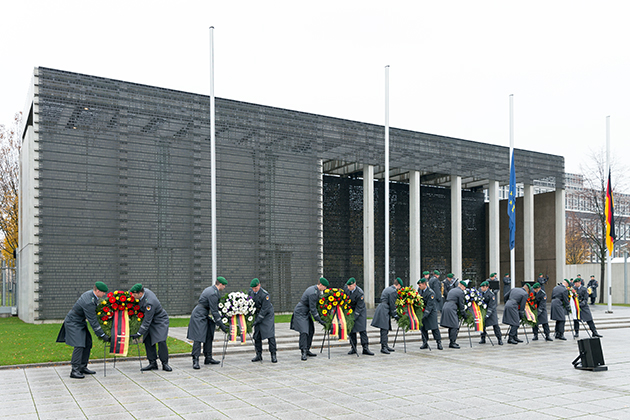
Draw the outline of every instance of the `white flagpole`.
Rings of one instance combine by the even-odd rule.
[[[612,314],[612,256],[610,255],[610,251],[607,246],[607,268],[606,272],[607,276],[608,295],[607,300],[608,304],[608,308],[607,312]],[[606,172],[605,177],[607,177],[610,172],[610,116],[606,116]],[[607,185],[611,178],[608,178]],[[612,184],[610,187],[612,192]],[[607,238],[604,239],[607,241]]]
[[[216,143],[215,134],[215,103],[214,80],[214,36],[213,38],[214,27],[210,26],[210,31],[210,129],[211,133],[210,137],[211,159],[211,234],[212,276],[212,284],[215,284],[217,276],[217,245],[216,212],[216,152],[215,147]]]
[[[384,180],[385,192],[384,197],[385,219],[385,287],[389,287],[389,247],[390,239],[389,216],[389,64],[385,68],[385,161]]]
[[[513,109],[513,94],[510,94],[509,98],[510,110],[509,108],[510,130],[510,144],[509,163],[510,168],[512,164],[512,158],[514,151],[514,132]],[[510,251],[510,271],[511,285],[511,289],[515,288],[515,246]],[[516,203],[516,187],[515,190],[515,195],[513,198],[515,207]]]

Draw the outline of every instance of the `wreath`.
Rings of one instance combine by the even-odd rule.
[[[487,305],[483,298],[482,292],[474,288],[468,288],[464,290],[465,303],[464,307],[465,311],[459,314],[459,318],[462,319],[463,324],[465,324],[469,327],[478,330],[480,324],[482,325],[481,330],[483,330],[483,323],[485,319],[487,311]]]
[[[131,293],[127,291],[114,291],[107,294],[105,298],[100,300],[96,308],[96,314],[102,329],[107,335],[111,336],[112,320],[116,311],[126,311],[129,319],[129,335],[137,334],[141,325],[144,314],[140,309],[139,300],[135,299]]]
[[[531,326],[535,328],[537,325],[537,305],[535,301],[534,293],[530,292],[527,299],[526,306],[522,320],[523,324]]]
[[[236,291],[223,296],[219,300],[218,307],[222,323],[230,327],[231,336],[231,340],[234,341],[238,335],[241,335],[243,343],[246,332],[250,334],[253,330],[254,315],[256,311],[254,300],[249,295],[242,291]]]
[[[335,333],[336,331],[335,327],[340,323],[345,322],[345,331],[351,332],[354,325],[354,316],[353,311],[350,305],[351,300],[342,288],[329,288],[324,290],[318,302],[318,312],[324,324],[325,331],[329,331],[332,326]],[[339,332],[344,330],[343,324]],[[340,313],[343,315],[341,318]]]
[[[397,321],[398,326],[406,332],[410,330],[414,331],[418,330],[422,325],[422,321],[424,309],[424,303],[422,298],[418,292],[412,287],[408,286],[406,287],[401,287],[397,292],[396,307],[396,311],[399,317]]]

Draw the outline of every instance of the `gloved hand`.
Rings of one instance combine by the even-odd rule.
[[[227,334],[229,332],[229,328],[225,325],[224,324],[220,325],[221,330],[225,333]]]
[[[111,342],[111,337],[109,335],[105,334],[100,337],[104,342]]]
[[[401,317],[397,314],[395,314],[393,318],[396,320],[399,320],[400,318]]]
[[[137,334],[133,334],[130,338],[136,340],[140,338],[141,336],[141,334],[139,333],[135,333]]]
[[[318,322],[323,326],[327,325],[326,324],[323,320],[319,319],[318,318]]]

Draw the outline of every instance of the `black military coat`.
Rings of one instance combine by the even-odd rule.
[[[548,314],[546,306],[547,300],[547,296],[544,290],[541,288],[538,292],[534,294],[534,300],[537,306],[537,318],[538,324],[544,324],[548,323]]]
[[[257,294],[250,288],[249,295],[254,301],[256,310],[254,324],[256,331],[260,332],[262,340],[275,337],[275,318],[274,309],[268,292],[261,287]]]
[[[566,321],[566,317],[567,313],[566,311],[569,306],[568,289],[563,285],[558,285],[553,288],[552,292],[551,311],[551,319],[557,321]]]
[[[598,284],[597,280],[593,279],[589,281],[587,287],[591,289],[591,295],[589,295],[593,298],[596,298],[597,296],[597,292]]]
[[[349,305],[353,312],[355,319],[353,328],[351,332],[354,333],[358,333],[366,331],[367,323],[367,313],[366,306],[364,300],[364,293],[362,289],[358,286],[355,287],[354,291],[350,291],[346,285],[345,287],[345,292],[351,300]]]
[[[321,318],[320,317],[317,308],[320,292],[317,285],[313,285],[306,289],[295,308],[291,319],[290,328],[301,333],[309,333],[309,329],[310,325],[313,325],[313,319],[319,322]]]
[[[524,313],[527,302],[528,295],[527,291],[522,288],[515,288],[510,290],[506,304],[505,302],[502,323],[514,326],[519,326]]]
[[[187,334],[188,339],[193,341],[206,342],[207,328],[215,328],[215,325],[223,325],[219,311],[218,305],[220,293],[215,284],[205,289],[200,296],[198,303],[193,310],[190,319]],[[209,316],[211,313],[212,317]]]
[[[449,280],[451,279],[447,278],[443,281],[443,303],[445,302],[450,290],[457,288],[458,288],[459,282],[456,278],[453,282],[452,285]],[[438,292],[434,290],[434,292],[436,292],[437,293]]]
[[[459,319],[458,312],[465,315],[465,296],[463,291],[459,286],[450,290],[447,297],[442,310],[440,324],[442,327],[451,328],[459,328]]]
[[[482,293],[483,299],[487,306],[486,311],[485,326],[491,326],[498,325],[497,307],[497,303],[496,298],[494,294],[491,289],[489,289]]]
[[[419,294],[420,293],[424,303],[424,311],[422,321],[422,328],[427,331],[436,329],[438,328],[437,309],[438,311],[436,293],[428,286],[424,291],[418,290]]]
[[[95,334],[100,337],[104,336],[105,334],[100,325],[96,313],[96,309],[99,299],[91,289],[81,295],[65,318],[57,338],[56,342],[65,342],[67,345],[75,347],[85,347],[86,337],[89,333],[86,322],[86,318]]]
[[[504,286],[503,292],[504,296],[504,302],[507,302],[507,296],[509,293],[511,289],[511,278],[508,276],[506,276],[502,278]]]
[[[383,290],[378,307],[377,307],[372,321],[371,326],[382,329],[391,330],[391,317],[396,316],[396,307],[395,303],[398,296],[396,285],[391,285]]]
[[[575,289],[578,296],[578,300],[580,308],[580,319],[585,322],[592,321],[593,319],[588,302],[589,297],[588,290],[583,286],[578,287],[580,288]]]
[[[433,275],[429,278],[428,284],[429,288],[434,292],[436,304],[436,309],[441,311],[443,302],[442,289],[442,284],[437,276]]]
[[[143,335],[149,334],[150,341],[150,345],[166,341],[168,336],[169,324],[169,317],[167,313],[162,307],[160,302],[152,291],[145,288],[144,294],[138,304],[140,306],[140,310],[144,312],[144,317],[138,332]]]

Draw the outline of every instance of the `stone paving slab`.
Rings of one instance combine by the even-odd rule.
[[[0,370],[0,417],[14,419],[229,419],[388,419],[561,419],[629,419],[630,413],[630,328],[608,330],[601,344],[609,371],[593,372],[573,369],[571,362],[577,355],[577,342],[573,340],[497,346],[475,344],[471,349],[466,338],[460,337],[461,350],[420,351],[417,343],[409,344],[405,354],[399,346],[392,355],[347,356],[347,347],[332,347],[330,360],[324,353],[303,363],[298,350],[278,352],[279,363],[250,363],[251,355],[228,351],[224,366],[212,365],[193,371],[189,358],[172,358],[173,372],[155,371],[140,373],[137,360],[117,361],[115,370],[110,359],[105,377],[102,363],[89,364],[97,373],[82,380],[69,379],[69,365]]]

